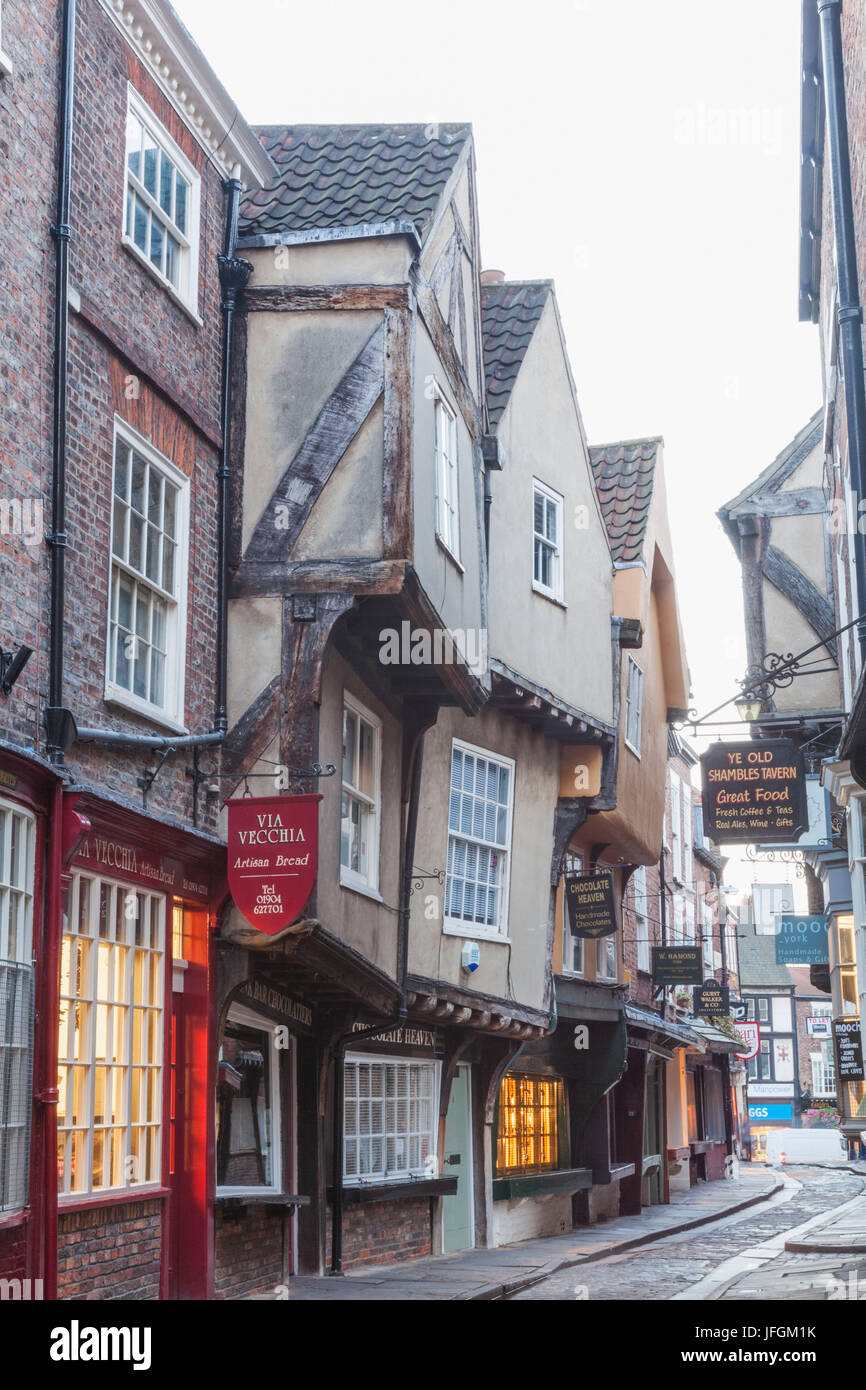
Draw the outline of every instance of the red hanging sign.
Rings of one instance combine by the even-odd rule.
[[[246,920],[260,932],[271,935],[285,930],[299,914],[310,896],[316,880],[318,849],[318,804],[323,797],[318,793],[293,796],[228,799],[228,881],[233,901]]]

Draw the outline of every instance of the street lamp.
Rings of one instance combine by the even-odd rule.
[[[754,723],[760,718],[763,701],[757,696],[747,691],[734,700],[735,707],[740,718],[743,722]]]

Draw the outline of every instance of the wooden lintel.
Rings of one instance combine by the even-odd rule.
[[[404,310],[409,307],[410,291],[407,285],[387,285],[363,284],[359,285],[311,286],[287,285],[259,285],[247,288],[242,305],[248,311],[369,310]]]
[[[396,594],[402,589],[405,576],[405,563],[400,560],[333,559],[320,561],[301,561],[287,564],[244,561],[230,582],[229,598],[258,597],[303,592],[318,592],[330,590],[350,590],[357,594]]]
[[[410,557],[412,550],[413,508],[412,465],[412,430],[414,387],[414,315],[404,309],[401,313],[389,307],[384,314],[383,526],[383,551],[387,558]]]

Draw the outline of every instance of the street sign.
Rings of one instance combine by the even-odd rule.
[[[564,884],[570,931],[575,938],[588,939],[598,939],[612,934],[617,930],[618,924],[613,878],[609,871],[599,873],[590,871],[565,875]]]
[[[654,985],[681,985],[688,986],[701,984],[703,975],[701,947],[652,947],[652,980]]]
[[[716,1016],[727,1015],[729,1011],[729,988],[711,979],[705,982],[700,986],[695,988],[693,996],[693,1016],[701,1016],[705,1018]]]
[[[836,1052],[837,1076],[840,1081],[860,1081],[865,1080],[860,1019],[833,1020],[833,1030]]]
[[[829,962],[828,945],[828,933],[829,919],[822,915],[801,916],[790,914],[778,914],[775,941],[776,963],[781,965],[798,964],[825,964]]]
[[[805,771],[802,753],[790,738],[733,743],[717,743],[701,757],[704,834],[717,843],[789,843],[797,839],[808,826],[805,785]]]
[[[760,1049],[760,1027],[758,1022],[734,1022],[735,1031],[742,1037],[745,1050],[734,1054],[742,1060],[749,1060],[757,1055]]]
[[[261,933],[273,935],[288,927],[299,914],[310,896],[316,880],[318,841],[318,807],[322,794],[314,793],[295,796],[278,796],[263,798],[234,798],[226,802],[228,817],[227,851],[229,888],[235,904],[246,920]]]

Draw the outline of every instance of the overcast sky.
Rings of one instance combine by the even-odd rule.
[[[729,696],[745,666],[739,568],[714,512],[771,461],[820,404],[818,329],[797,321],[797,224],[799,85],[799,5],[792,0],[728,0],[721,6],[687,0],[495,0],[440,0],[436,5],[410,6],[403,0],[336,0],[306,6],[297,0],[173,0],[180,14],[250,123],[472,121],[476,133],[482,261],[514,278],[554,278],[590,442],[663,434],[680,597],[696,704],[702,712]]]

